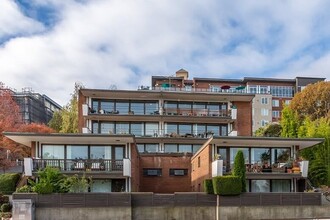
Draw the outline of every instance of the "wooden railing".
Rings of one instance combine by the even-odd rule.
[[[61,171],[101,171],[107,172],[116,171],[123,171],[123,160],[100,159],[45,159],[33,159],[33,172],[37,171],[46,167],[52,167],[57,168]]]

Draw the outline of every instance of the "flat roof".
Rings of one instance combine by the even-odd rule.
[[[290,147],[296,145],[298,145],[300,150],[301,149],[311,147],[318,144],[323,142],[325,138],[293,138],[271,137],[262,137],[242,136],[214,136],[211,141],[210,143],[219,146],[240,146],[245,147],[249,146],[254,147]]]
[[[152,90],[113,90],[91,89],[80,89],[80,92],[85,96],[93,98],[97,98],[102,99],[102,98],[113,99],[120,99],[143,100],[152,100],[165,99],[170,100],[193,101],[198,101],[202,102],[209,101],[213,102],[226,101],[239,101],[250,102],[254,98],[255,94],[239,93],[229,93],[207,92],[200,92],[178,91],[174,91]],[[207,95],[207,98],[204,96]]]
[[[254,81],[260,81],[265,82],[263,81],[270,82],[285,82],[294,83],[297,81],[294,79],[288,79],[272,78],[267,78],[251,77],[244,77],[243,81],[245,82]]]
[[[67,134],[61,133],[42,133],[10,132],[3,132],[4,136],[18,143],[22,144],[26,146],[31,147],[31,142],[35,142],[37,141],[42,143],[57,144],[119,144],[134,143],[135,139],[134,135],[121,135],[99,134],[94,134],[72,133]]]
[[[261,147],[259,148],[266,147],[291,147],[297,145],[300,150],[306,148],[322,143],[326,139],[322,138],[293,138],[271,137],[264,137],[242,136],[213,136],[196,152],[192,158],[196,157],[207,145],[212,144],[221,147],[221,146],[226,147]]]

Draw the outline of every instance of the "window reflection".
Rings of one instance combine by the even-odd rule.
[[[67,159],[88,159],[88,146],[69,145],[67,145]]]

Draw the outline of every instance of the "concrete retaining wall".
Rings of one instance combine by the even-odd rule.
[[[125,220],[196,220],[216,220],[216,207],[137,207],[133,208],[123,207],[104,207],[102,208],[40,208],[36,209],[36,219],[39,220],[73,220],[104,220],[108,219]],[[220,220],[236,220],[261,219],[265,220],[284,219],[307,219],[330,218],[330,206],[272,206],[268,206],[266,207],[220,207],[219,213],[220,215]]]
[[[100,208],[36,208],[36,220],[93,220],[107,220],[111,219],[120,220],[128,220],[132,219],[131,211],[131,207],[104,207]]]
[[[250,207],[246,207],[220,207],[219,214],[221,220],[234,220],[241,219],[239,220],[261,219],[265,220],[288,219],[311,219],[326,218],[330,218],[330,206],[272,206],[256,207],[258,206]]]
[[[186,193],[164,194],[142,193],[77,193],[40,195],[31,193],[26,194],[16,193],[13,196],[13,201],[25,200],[32,201],[35,206],[35,215],[37,220],[55,220],[59,219],[68,220],[92,219],[101,220],[105,219],[128,220],[212,220],[216,219],[216,206],[217,196],[203,193]],[[315,193],[245,193],[238,196],[220,196],[219,219],[223,220],[250,219],[303,219],[330,218],[330,205],[321,205],[321,193]],[[23,210],[14,207],[13,212],[18,213]]]

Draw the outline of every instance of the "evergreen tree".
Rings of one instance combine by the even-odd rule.
[[[243,152],[240,150],[239,150],[236,155],[234,160],[234,164],[233,175],[236,176],[240,177],[242,184],[242,192],[246,192],[246,171],[244,157]]]

